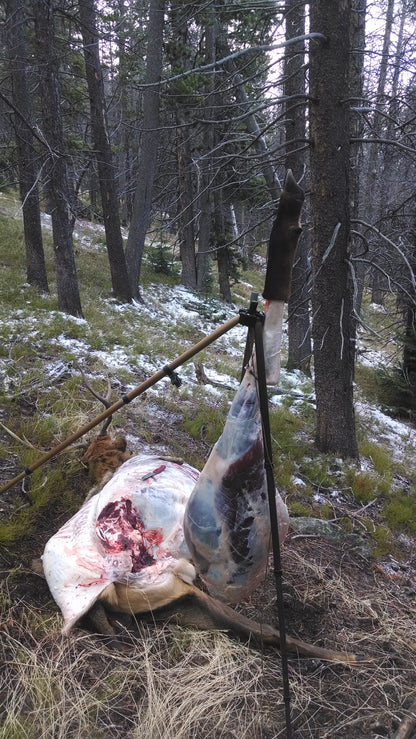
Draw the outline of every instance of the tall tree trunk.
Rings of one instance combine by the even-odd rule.
[[[243,76],[238,71],[235,63],[232,59],[223,63],[223,67],[230,79],[230,83],[238,105],[238,109],[240,113],[246,113],[244,120],[244,124],[252,142],[254,148],[258,156],[263,175],[272,200],[277,205],[280,195],[280,187],[276,173],[272,157],[269,151],[267,144],[256,117],[252,110],[252,104],[246,90],[246,83]],[[230,47],[224,29],[218,34],[217,45],[219,53],[222,57],[230,56]]]
[[[143,303],[139,288],[140,274],[146,234],[150,219],[152,202],[153,186],[157,163],[160,96],[158,84],[160,80],[162,68],[162,54],[165,0],[150,0],[149,13],[147,56],[145,81],[148,86],[144,88],[143,101],[143,125],[142,142],[138,177],[133,206],[132,216],[126,248],[126,257],[130,280],[130,284],[133,297]]]
[[[58,77],[59,59],[56,49],[52,0],[35,0],[33,6],[35,13],[35,26],[37,42],[37,59],[40,71],[39,84],[41,94],[42,108],[43,134],[48,146],[47,192],[51,210],[53,243],[59,310],[77,316],[82,316],[82,312],[76,270],[72,237],[74,220],[73,211],[73,196],[69,184],[64,145]]]
[[[192,161],[190,147],[190,138],[189,127],[184,127],[185,117],[178,110],[176,137],[178,172],[178,223],[180,255],[182,266],[181,283],[191,289],[196,289],[197,283],[195,248],[195,231],[194,227],[192,173],[191,169]]]
[[[358,109],[352,112],[351,127],[352,138],[357,140],[352,148],[351,155],[350,194],[352,219],[361,219],[363,208],[367,207],[367,203],[361,197],[364,173],[363,162],[363,148],[359,139],[363,137],[364,125],[364,119],[360,107],[364,104],[363,95],[364,70],[365,34],[366,0],[352,0],[350,40],[351,44],[350,65],[350,95],[353,100],[352,107]],[[351,261],[351,267],[354,271],[356,282],[356,289],[354,297],[354,307],[356,316],[360,316],[366,269],[364,263]],[[358,254],[362,251],[363,245],[360,238],[352,235],[351,242],[351,254]]]
[[[344,102],[349,96],[349,53],[350,3],[346,0],[315,0],[310,7],[311,32],[322,32],[327,40],[310,48],[310,122],[312,142],[311,155],[311,179],[313,238],[313,327],[315,382],[317,409],[316,442],[320,451],[337,453],[343,457],[358,458],[353,400],[353,387],[355,348],[355,322],[353,316],[353,285],[348,266],[350,225],[349,182],[350,146],[348,105]]]
[[[198,199],[199,211],[199,228],[197,260],[197,289],[202,292],[206,290],[209,283],[210,273],[211,226],[213,205],[212,184],[213,169],[212,162],[214,143],[214,126],[210,123],[206,123],[202,135],[203,150],[200,162],[199,195]],[[215,62],[216,52],[216,41],[217,29],[216,10],[211,6],[207,11],[207,19],[205,25],[205,59],[207,65]],[[207,79],[205,87],[205,104],[204,115],[207,121],[211,121],[214,115],[215,71]]]
[[[31,104],[26,77],[27,58],[24,31],[24,17],[23,8],[20,0],[7,0],[6,5],[7,18],[6,23],[9,63],[12,85],[12,95],[15,112],[14,123],[18,161],[20,198],[22,205],[25,242],[27,282],[44,291],[49,291],[44,255],[41,225],[36,166],[35,165],[36,152],[34,148],[31,124]]]
[[[375,139],[379,138],[382,132],[384,124],[384,118],[383,114],[386,110],[386,84],[393,22],[394,4],[395,0],[388,0],[384,32],[383,47],[379,72],[375,106],[381,113],[374,113],[372,125],[372,134]],[[381,203],[380,178],[379,144],[373,143],[370,148],[368,167],[367,192],[371,193],[371,199],[369,205],[369,219],[371,223],[377,221],[379,216]],[[383,304],[384,293],[383,286],[384,281],[379,270],[375,267],[372,271],[372,303]],[[380,262],[373,249],[371,256],[374,261]]]
[[[287,368],[292,369],[300,369],[309,374],[312,349],[309,310],[310,295],[309,278],[309,259],[310,241],[308,233],[304,233],[299,242],[292,272],[292,281],[291,294],[288,305],[288,355]],[[285,104],[286,120],[286,152],[285,161],[286,169],[291,169],[297,181],[302,175],[305,167],[305,151],[300,147],[306,136],[306,116],[304,100],[305,92],[305,78],[304,74],[305,54],[304,41],[286,47],[284,73],[284,96],[287,100]],[[305,34],[305,4],[296,0],[286,0],[285,9],[286,41]]]
[[[416,292],[413,284],[409,287],[405,302],[405,330],[403,354],[402,369],[402,374],[408,385],[407,399],[407,406],[411,412],[413,421],[416,416]],[[410,262],[412,269],[415,282],[416,282],[416,220],[413,230],[413,241],[414,243],[412,256]]]
[[[230,285],[230,251],[227,243],[233,239],[230,205],[224,202],[222,190],[217,189],[214,193],[214,199],[215,241],[218,272],[218,277],[221,299],[227,303],[231,303],[232,299]]]
[[[234,70],[235,65],[233,61],[224,64],[227,71],[230,72],[230,81],[234,89],[235,96],[241,110],[247,111],[247,115],[244,120],[247,132],[250,136],[255,150],[258,156],[262,172],[272,200],[276,205],[280,196],[280,188],[272,158],[267,146],[265,138],[261,130],[256,117],[250,110],[252,106],[246,91],[245,85],[245,81],[242,75]]]
[[[123,302],[131,302],[132,297],[125,258],[121,230],[118,199],[114,171],[113,159],[106,118],[104,89],[99,52],[99,46],[94,4],[93,0],[78,0],[86,71],[86,76],[90,102],[91,120],[91,125],[98,171],[107,247],[114,297]]]
[[[118,44],[119,66],[119,73],[118,78],[120,91],[119,96],[120,100],[119,105],[120,146],[119,159],[119,168],[120,172],[119,177],[120,214],[122,225],[127,226],[131,213],[130,200],[130,162],[131,158],[130,133],[128,126],[128,111],[129,107],[128,84],[128,61],[127,44],[126,13],[125,0],[117,0],[118,16],[117,36]]]
[[[189,107],[188,96],[184,94],[181,82],[176,86],[174,81],[170,88],[176,119],[177,186],[178,190],[177,209],[177,218],[180,255],[182,266],[181,283],[192,290],[197,288],[197,280],[195,246],[194,187],[193,188],[192,140],[195,136],[195,129],[192,124],[192,119],[187,112]],[[189,42],[188,23],[189,18],[187,6],[180,0],[172,0],[170,7],[171,36],[169,46],[169,61],[173,75],[180,74],[190,69],[192,64],[191,50]]]
[[[403,63],[403,41],[405,24],[408,17],[407,12],[407,3],[403,1],[402,6],[396,46],[393,57],[393,50],[391,49],[389,55],[389,67],[393,73],[386,106],[388,115],[384,125],[382,136],[388,141],[395,141],[398,129],[401,125],[400,116],[399,81]],[[402,161],[398,157],[398,153],[393,145],[387,145],[382,149],[378,174],[379,188],[378,218],[381,222],[386,216],[389,209],[389,204],[394,199],[391,195],[397,186],[397,173],[402,167]]]
[[[386,101],[386,85],[388,65],[391,41],[391,35],[393,22],[394,0],[388,0],[384,30],[383,47],[381,58],[380,68],[378,72],[378,79],[375,106],[383,113]],[[378,178],[377,162],[378,154],[378,144],[374,143],[371,147],[368,168],[367,192],[374,192],[374,188]],[[374,111],[372,123],[372,132],[375,139],[379,136],[384,124],[382,115]],[[377,204],[372,199],[372,210],[377,209]]]

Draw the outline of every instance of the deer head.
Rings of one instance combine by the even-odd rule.
[[[94,483],[100,483],[109,473],[113,473],[119,467],[131,456],[126,452],[127,444],[126,437],[122,434],[118,434],[113,437],[108,434],[107,430],[112,420],[112,416],[109,416],[104,422],[97,437],[91,440],[81,460],[82,463],[88,465],[89,476]],[[96,391],[88,381],[82,369],[78,367],[81,373],[84,384],[88,391],[108,409],[111,405],[111,383],[109,377],[107,380],[107,387],[105,396]]]

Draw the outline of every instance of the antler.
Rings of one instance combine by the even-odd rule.
[[[107,384],[106,395],[104,396],[97,392],[91,385],[87,379],[81,367],[78,364],[77,366],[82,376],[84,384],[88,391],[99,401],[103,404],[105,408],[109,408],[111,405],[111,383],[109,378],[107,378]],[[99,432],[98,437],[106,435],[107,430],[112,420],[112,414],[107,418],[106,418]]]

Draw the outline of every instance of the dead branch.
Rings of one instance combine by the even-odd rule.
[[[395,735],[394,739],[410,739],[413,735],[413,731],[416,725],[416,697],[408,710],[408,715],[403,720],[400,725],[398,730]]]
[[[10,436],[21,444],[35,450],[39,450],[32,443],[28,441],[25,437],[21,438],[12,431],[0,421],[0,425],[3,430],[10,435]]]
[[[196,377],[198,384],[210,384],[217,387],[224,389],[228,389],[232,390],[234,388],[226,383],[222,383],[211,379],[206,375],[203,364],[195,362],[194,364]]]

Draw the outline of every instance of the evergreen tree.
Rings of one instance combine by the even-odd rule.
[[[57,289],[59,309],[70,314],[82,317],[82,311],[77,278],[72,236],[75,219],[74,204],[74,193],[70,186],[64,140],[59,80],[59,56],[57,52],[52,0],[35,0],[33,4],[37,45],[37,60],[39,72],[39,86],[41,95],[42,121],[43,128],[42,135],[47,145],[47,160],[46,187],[51,215]]]
[[[9,66],[12,85],[13,117],[17,151],[20,196],[22,207],[25,241],[27,281],[44,291],[49,291],[44,255],[40,215],[38,187],[37,154],[34,143],[33,120],[29,90],[26,75],[28,63],[24,30],[25,18],[21,0],[6,0],[6,32],[8,47]]]
[[[93,0],[79,0],[80,23],[83,41],[86,74],[90,103],[91,125],[93,135],[95,155],[97,163],[106,238],[114,296],[122,302],[130,302],[132,297],[123,246],[119,212],[119,205],[113,159],[106,118],[106,106],[101,66],[99,54],[99,42],[96,24],[95,11]]]
[[[320,451],[337,453],[345,457],[358,458],[353,401],[353,385],[355,354],[355,323],[353,315],[353,286],[348,265],[350,242],[349,168],[350,162],[349,107],[344,101],[348,96],[349,43],[350,5],[342,0],[337,1],[335,9],[333,0],[316,0],[310,7],[311,31],[323,33],[326,40],[310,48],[310,124],[312,140],[311,159],[312,220],[313,226],[313,318],[312,329],[314,345],[315,386],[317,407],[316,442]]]

